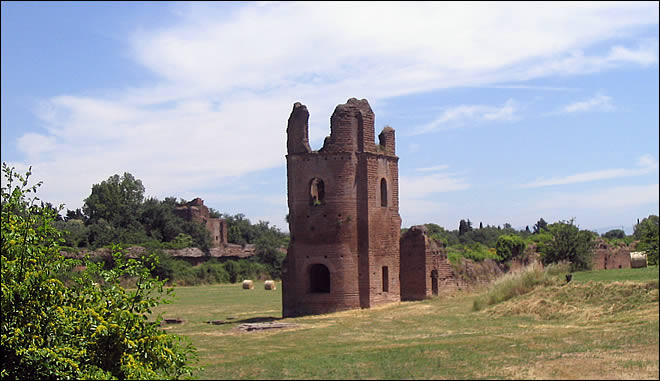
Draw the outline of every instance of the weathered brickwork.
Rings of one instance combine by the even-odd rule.
[[[184,219],[195,222],[204,224],[209,232],[212,239],[212,247],[226,246],[228,242],[227,239],[227,225],[225,219],[211,218],[208,207],[204,206],[202,198],[195,198],[195,199],[179,207],[175,208],[174,213]]]
[[[440,292],[469,286],[468,282],[455,272],[448,260],[445,248],[432,239],[429,238],[425,227],[421,225],[412,227],[400,238],[401,284],[401,300],[421,300],[434,295],[438,295]]]
[[[631,262],[630,249],[625,246],[612,246],[601,239],[596,245],[593,253],[592,262],[592,269],[595,270],[613,269],[622,268],[631,268]]]
[[[386,127],[379,136],[379,144],[375,143],[374,114],[367,101],[350,98],[348,102],[337,106],[331,118],[331,135],[325,139],[322,149],[315,151],[311,150],[308,140],[308,112],[306,106],[295,103],[287,126],[287,175],[290,239],[286,260],[283,265],[283,316],[324,313],[353,308],[367,308],[378,304],[400,300],[399,269],[399,240],[401,221],[398,211],[398,158],[395,154],[395,134],[392,128]]]

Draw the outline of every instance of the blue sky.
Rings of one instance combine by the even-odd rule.
[[[455,230],[461,218],[477,224],[531,226],[541,217],[550,222],[573,218],[581,228],[602,231],[620,227],[630,233],[636,220],[659,212],[658,2],[550,3],[334,3],[222,2],[200,3],[154,2],[2,2],[1,160],[24,171],[31,164],[35,179],[44,181],[40,198],[73,209],[80,207],[93,186],[114,174],[129,172],[144,182],[147,197],[203,198],[207,206],[230,214],[243,213],[254,222],[265,220],[286,231],[286,124],[294,102],[302,102],[310,111],[310,145],[317,150],[329,131],[329,119],[335,106],[352,97],[368,99],[375,113],[377,134],[386,124],[395,128],[400,177],[400,211],[404,227],[430,222]]]

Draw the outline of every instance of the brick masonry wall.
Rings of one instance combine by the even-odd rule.
[[[427,285],[426,281],[427,273],[426,246],[426,237],[422,230],[417,230],[414,226],[400,238],[400,261],[401,270],[400,274],[401,286],[401,300],[420,300],[425,298],[427,293]],[[430,278],[430,270],[428,274]]]
[[[624,246],[616,247],[611,246],[604,241],[598,241],[593,253],[592,262],[592,269],[595,270],[613,269],[620,268],[631,268],[630,248]]]
[[[437,287],[434,291],[439,294],[448,291],[487,284],[498,276],[502,274],[502,270],[493,262],[488,260],[481,263],[475,263],[470,260],[464,259],[459,267],[459,274],[449,262],[444,247],[427,237],[425,226],[413,226],[400,238],[400,256],[401,300],[420,300],[434,295],[433,276],[434,270],[437,274]]]
[[[228,245],[227,236],[227,227],[225,219],[211,218],[209,210],[203,203],[203,200],[199,198],[195,198],[195,199],[182,206],[175,208],[174,214],[186,220],[204,224],[210,234],[212,243],[212,247],[218,247]]]
[[[331,134],[319,151],[307,151],[304,142],[308,133],[300,131],[307,128],[303,105],[294,106],[287,131],[287,177],[290,233],[291,239],[283,270],[283,316],[291,316],[329,312],[352,308],[369,307],[376,304],[400,300],[399,283],[399,236],[401,220],[398,211],[398,158],[379,152],[374,141],[374,115],[366,100],[352,99],[345,104],[337,106],[331,118]],[[330,271],[330,293],[312,292],[311,267],[317,264],[325,266]],[[312,202],[311,187],[313,178],[321,180],[325,196],[317,206]],[[387,206],[381,206],[381,179],[387,182]],[[387,283],[383,279],[383,267],[387,267]],[[394,130],[390,132],[393,143]]]

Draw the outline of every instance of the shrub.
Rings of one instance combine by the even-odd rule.
[[[574,223],[574,219],[567,221],[559,221],[548,226],[553,239],[546,244],[541,249],[542,259],[544,264],[556,263],[564,261],[571,262],[571,271],[590,269],[592,264],[592,252],[594,244],[595,233],[585,230],[580,230]]]
[[[152,308],[162,302],[163,282],[152,278],[148,270],[138,261],[124,258],[118,247],[113,248],[114,267],[107,269],[87,258],[83,261],[65,258],[58,253],[61,233],[52,226],[56,212],[35,205],[36,197],[27,199],[42,183],[28,187],[29,169],[24,176],[3,164],[3,172],[7,180],[7,187],[2,186],[2,212],[1,216],[2,248],[1,274],[2,278],[2,300],[0,340],[2,362],[1,379],[140,379],[176,378],[191,374],[192,370],[186,363],[196,357],[193,346],[181,338],[168,334],[159,327],[160,317],[153,321],[148,320]],[[127,277],[135,280],[135,289],[130,291],[123,288],[119,282]],[[71,272],[75,267],[84,269],[77,272]]]
[[[525,249],[526,245],[522,238],[516,235],[502,235],[497,239],[496,246],[496,254],[500,257],[502,261],[507,261],[515,258],[521,256]]]

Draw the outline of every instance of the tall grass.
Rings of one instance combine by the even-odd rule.
[[[486,294],[474,300],[473,305],[473,310],[477,311],[489,306],[508,300],[519,295],[525,294],[531,291],[536,287],[540,285],[552,285],[559,284],[566,281],[561,275],[569,273],[569,264],[564,263],[556,264],[550,264],[544,269],[541,264],[535,262],[525,267],[518,271],[509,273],[500,278],[495,281]]]

